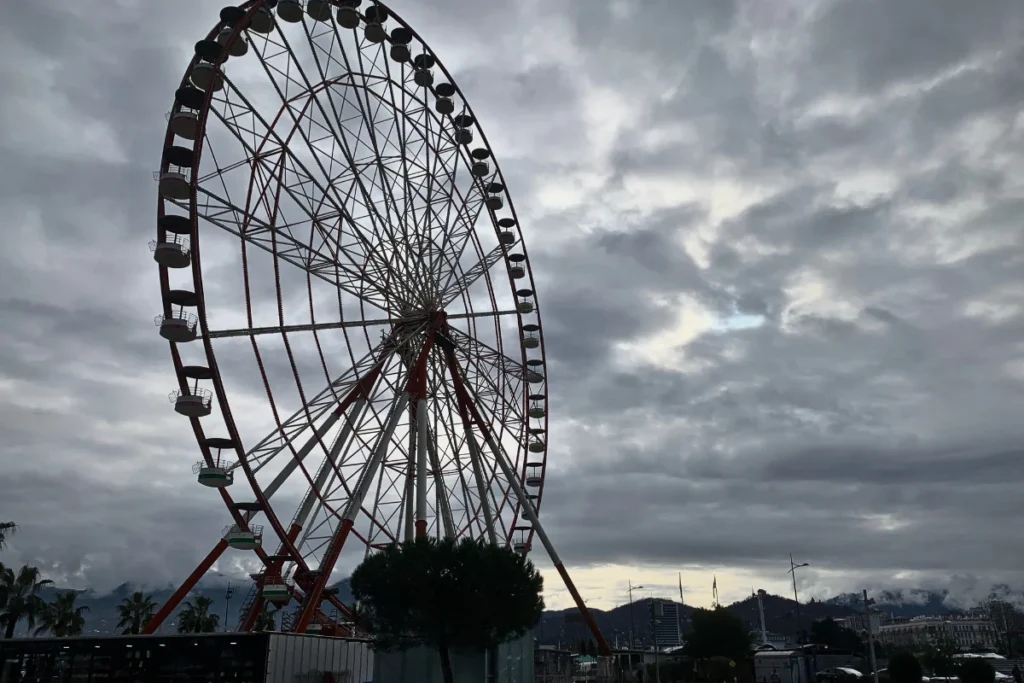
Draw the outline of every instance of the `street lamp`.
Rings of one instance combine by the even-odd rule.
[[[629,586],[628,590],[629,598],[629,607],[630,629],[629,634],[630,638],[629,647],[632,650],[635,646],[635,639],[634,624],[633,609],[632,590],[640,590],[644,588],[643,585],[634,587],[631,585],[631,581],[628,581]]]
[[[791,573],[794,593],[794,598],[796,605],[796,637],[799,642],[800,626],[800,611],[795,570],[798,568],[808,567],[809,563],[796,564],[791,553],[790,553],[791,567],[788,573]]]
[[[233,595],[233,589],[230,582],[228,583],[225,595],[225,612],[224,629],[226,633],[228,629],[229,609],[230,601]]]

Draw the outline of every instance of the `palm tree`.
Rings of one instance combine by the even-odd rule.
[[[178,633],[202,633],[215,632],[219,624],[219,615],[208,613],[214,600],[204,596],[197,596],[185,605],[179,614],[177,628]]]
[[[51,585],[53,581],[41,579],[38,568],[26,566],[21,567],[16,575],[13,569],[0,565],[0,624],[5,624],[5,639],[12,638],[18,623],[23,619],[27,620],[30,629],[34,628],[36,619],[43,614],[46,604],[38,594],[46,585]]]
[[[12,521],[0,522],[0,550],[3,550],[6,546],[8,536],[12,535],[17,531],[17,527],[16,523]]]
[[[120,620],[115,628],[123,629],[122,635],[139,634],[147,623],[151,620],[158,604],[152,600],[152,595],[144,595],[142,591],[135,591],[130,598],[124,598],[117,608]]]
[[[40,618],[40,625],[35,631],[35,636],[48,632],[58,637],[80,636],[85,626],[84,612],[89,610],[88,606],[74,606],[78,593],[72,589],[58,594],[52,603],[46,604]]]
[[[257,617],[253,627],[253,630],[257,632],[265,632],[274,631],[276,627],[276,611],[271,611],[269,606],[265,606]]]

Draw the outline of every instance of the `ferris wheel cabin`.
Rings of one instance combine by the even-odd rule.
[[[250,525],[244,529],[236,524],[225,528],[224,533],[224,538],[231,548],[246,550],[253,550],[261,545],[262,535],[262,527],[258,525]]]

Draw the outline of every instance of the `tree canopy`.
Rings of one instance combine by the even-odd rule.
[[[539,622],[544,608],[542,594],[543,580],[530,561],[520,554],[472,539],[458,541],[421,537],[409,542],[392,545],[370,556],[353,572],[350,584],[353,595],[359,602],[378,648],[386,651],[424,645],[438,650],[445,682],[451,683],[452,677],[449,655],[451,649],[485,650],[525,633]]]
[[[995,670],[990,664],[982,659],[973,658],[969,658],[962,661],[955,671],[961,683],[995,683]]]
[[[12,521],[5,522],[0,522],[0,551],[6,547],[8,537],[16,532],[18,527],[16,523]]]
[[[921,663],[918,660],[911,652],[903,650],[893,653],[890,657],[888,663],[888,669],[889,679],[891,683],[920,683],[923,675]]]
[[[119,619],[116,628],[122,629],[122,635],[139,634],[154,614],[158,605],[152,599],[152,595],[146,595],[141,591],[135,591],[130,598],[124,598],[117,608]]]
[[[35,628],[36,620],[43,615],[46,604],[39,594],[43,587],[50,585],[52,581],[42,579],[38,568],[26,566],[21,567],[16,574],[13,569],[0,564],[0,624],[4,625],[4,638],[13,638],[18,623],[23,620],[27,621],[29,629]]]
[[[35,635],[40,635],[47,632],[56,637],[68,637],[81,635],[85,625],[84,613],[90,609],[86,606],[76,606],[77,591],[67,590],[57,595],[53,602],[45,605],[39,617],[40,625],[35,631]]]
[[[269,605],[265,605],[257,616],[253,626],[253,631],[258,632],[267,632],[274,631],[276,627],[276,618],[277,610],[272,610]]]
[[[219,625],[219,615],[209,613],[213,602],[210,598],[203,596],[196,596],[187,604],[183,607],[178,616],[177,633],[200,633],[215,632]]]
[[[736,661],[747,658],[750,651],[750,633],[742,618],[727,609],[719,607],[711,610],[697,609],[692,615],[692,632],[688,635],[684,647],[684,654],[697,659],[704,659],[714,657],[724,657]]]
[[[932,645],[927,646],[921,655],[921,662],[928,671],[930,676],[953,676],[955,667],[954,655],[959,651],[956,645],[942,633]]]
[[[810,639],[812,643],[838,649],[847,650],[856,657],[864,654],[864,642],[858,633],[842,626],[830,617],[823,620],[817,620],[811,625],[810,634]]]

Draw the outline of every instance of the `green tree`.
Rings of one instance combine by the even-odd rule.
[[[0,522],[0,550],[3,550],[6,546],[8,537],[16,532],[18,527],[16,523],[12,521]]]
[[[35,631],[35,635],[40,635],[48,632],[57,637],[68,637],[81,635],[85,625],[84,613],[90,610],[88,606],[76,606],[75,603],[78,595],[77,591],[69,590],[58,594],[52,603],[46,604],[39,618],[40,624]]]
[[[177,633],[204,633],[215,632],[219,625],[219,615],[211,614],[209,610],[214,601],[210,598],[203,596],[196,596],[182,608],[178,616]]]
[[[922,679],[923,673],[921,664],[917,658],[909,651],[902,650],[893,653],[890,657],[888,663],[888,669],[889,679],[891,683],[920,683]]]
[[[276,611],[272,611],[269,606],[264,605],[264,607],[256,618],[254,623],[253,630],[257,632],[270,632],[275,630],[276,626],[275,620],[276,616]]]
[[[861,656],[864,651],[864,640],[854,631],[842,626],[830,617],[823,620],[814,621],[811,626],[810,633],[810,639],[812,643],[838,649],[848,650],[855,656]]]
[[[18,622],[26,619],[29,629],[34,629],[37,618],[41,617],[47,605],[38,594],[46,585],[51,585],[53,581],[41,579],[40,571],[36,567],[22,566],[16,574],[13,569],[0,564],[0,623],[5,626],[4,639],[13,638]]]
[[[722,682],[731,680],[736,674],[736,660],[723,656],[714,656],[705,661],[704,671],[709,680],[714,681]]]
[[[392,545],[370,556],[353,572],[350,584],[353,595],[365,609],[376,646],[385,651],[424,645],[437,650],[445,683],[453,683],[450,649],[486,650],[527,632],[540,621],[544,606],[542,595],[543,580],[530,561],[518,553],[471,539],[459,541],[421,537],[409,542]]]
[[[921,662],[930,675],[946,677],[954,675],[955,661],[954,657],[958,652],[956,645],[941,633],[932,644],[926,647],[921,654]]]
[[[965,658],[956,668],[956,674],[962,683],[995,683],[995,670],[990,664],[982,659],[972,658]]]
[[[739,661],[748,657],[750,650],[750,633],[742,618],[727,609],[718,607],[711,610],[699,609],[694,611],[692,617],[692,631],[686,640],[683,651],[685,655],[695,659],[705,659],[718,656],[727,658],[734,661]]]
[[[135,591],[130,598],[124,598],[117,607],[119,620],[116,628],[122,629],[122,635],[139,634],[154,615],[158,604],[152,600],[152,595],[146,595],[141,591]]]

